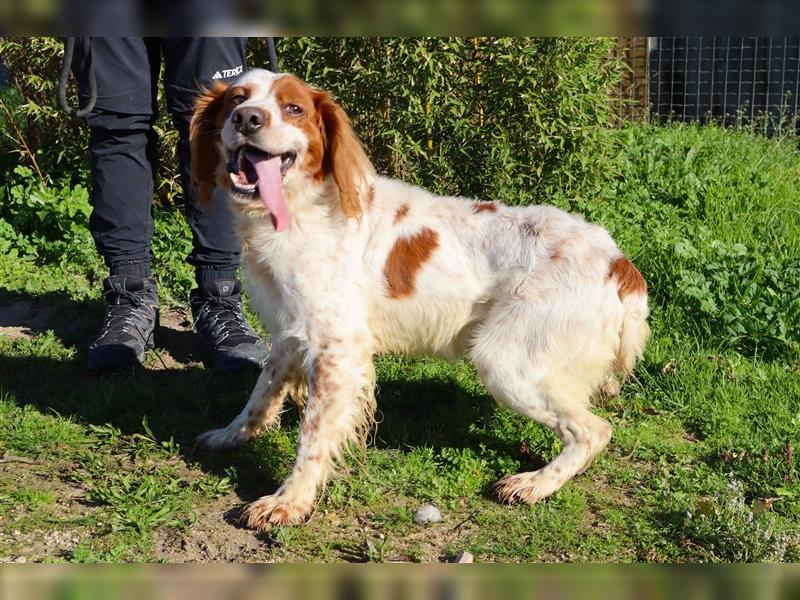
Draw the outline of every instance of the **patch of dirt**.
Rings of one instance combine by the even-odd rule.
[[[51,463],[15,463],[0,464],[0,563],[36,563],[55,557],[70,559],[79,545],[101,535],[105,525],[101,520],[88,526],[80,521],[97,513],[97,508],[87,502],[84,489],[64,479],[64,470]],[[274,560],[269,538],[239,526],[237,522],[241,501],[236,495],[230,494],[196,506],[196,521],[184,531],[173,527],[163,527],[155,531],[151,560],[181,563],[196,562],[270,562]],[[22,503],[14,505],[2,501],[5,489],[22,488],[45,491],[53,495],[54,502],[33,508]]]
[[[188,312],[183,310],[162,308],[160,315],[160,326],[155,335],[156,352],[160,359],[148,366],[154,369],[168,369],[179,368],[199,363],[207,356],[202,340],[193,330],[193,324]]]
[[[290,531],[288,540],[282,540],[280,530],[258,533],[240,526],[238,520],[242,500],[236,493],[197,503],[194,523],[185,529],[165,526],[155,530],[148,560],[172,563],[265,563],[302,560],[364,562],[386,544],[381,556],[387,562],[448,562],[452,560],[452,548],[464,548],[478,527],[466,507],[445,511],[443,521],[427,526],[386,524],[374,522],[369,508],[320,511],[304,527],[306,531]],[[0,463],[0,498],[5,490],[15,486],[48,491],[56,500],[40,507],[0,505],[0,563],[32,563],[60,557],[69,561],[80,546],[92,543],[107,533],[101,511],[86,501],[84,490],[65,479],[69,467],[50,464]],[[388,501],[401,505],[411,514],[416,504],[394,497]]]
[[[477,526],[471,519],[475,516],[461,509],[446,515],[442,522],[426,526],[410,525],[388,526],[372,523],[368,508],[361,511],[321,511],[313,516],[309,522],[301,526],[306,530],[289,532],[290,541],[281,541],[280,529],[261,534],[242,527],[237,522],[241,501],[236,495],[228,495],[198,509],[196,522],[185,531],[167,526],[156,531],[153,551],[154,559],[172,563],[195,562],[207,563],[216,562],[292,562],[301,561],[328,562],[332,561],[367,562],[372,546],[374,552],[385,543],[383,560],[390,563],[417,562],[449,562],[453,558],[447,551],[448,547],[463,548]]]
[[[459,507],[442,508],[443,520],[425,525],[419,525],[409,522],[384,522],[380,519],[376,520],[372,509],[368,507],[320,510],[304,526],[308,531],[298,535],[285,544],[277,543],[275,550],[276,560],[291,562],[311,561],[318,562],[365,562],[380,555],[383,561],[389,563],[406,563],[411,562],[432,563],[451,562],[457,550],[464,549],[479,527],[474,520],[479,515],[468,508],[465,501]],[[384,501],[405,512],[410,517],[419,505],[419,501],[388,494]]]
[[[31,467],[17,463],[0,464],[0,478],[12,478],[16,487],[47,491],[55,497],[55,503],[33,509],[27,505],[6,506],[0,526],[0,546],[6,550],[0,554],[0,563],[20,563],[41,562],[48,557],[70,557],[79,544],[91,536],[91,531],[84,526],[72,527],[68,523],[74,523],[87,516],[94,510],[85,500],[84,491],[79,487],[61,479],[53,472],[51,466]]]
[[[203,563],[218,562],[272,562],[270,548],[261,535],[237,525],[237,521],[239,510],[230,507],[238,503],[236,498],[227,496],[215,500],[212,504],[197,509],[197,521],[184,531],[171,527],[164,527],[156,531],[154,541],[154,559],[174,563],[199,562]]]

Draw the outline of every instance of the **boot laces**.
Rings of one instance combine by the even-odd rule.
[[[247,322],[239,299],[235,297],[216,297],[212,296],[205,299],[194,321],[194,328],[203,329],[218,345],[232,336],[239,335],[251,338],[253,334]]]
[[[124,288],[117,288],[105,292],[106,306],[105,319],[98,339],[105,337],[111,332],[119,332],[130,333],[131,327],[143,341],[147,339],[146,331],[149,319],[140,311],[135,309],[148,306],[141,296]]]

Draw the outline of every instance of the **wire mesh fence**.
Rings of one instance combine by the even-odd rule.
[[[623,118],[707,123],[714,122],[727,126],[756,125],[771,134],[790,126],[797,132],[800,74],[800,37],[649,37],[651,38],[621,38],[619,45],[629,67],[623,76],[619,94],[620,114]]]

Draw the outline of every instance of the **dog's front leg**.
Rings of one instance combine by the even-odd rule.
[[[197,439],[199,445],[214,449],[231,448],[242,444],[262,431],[278,425],[284,400],[290,388],[297,380],[292,352],[287,348],[275,346],[270,354],[245,407],[228,426],[201,434]]]
[[[340,458],[345,445],[350,441],[362,444],[371,425],[374,414],[374,370],[371,353],[350,342],[341,342],[337,345],[325,344],[309,363],[309,398],[300,430],[297,458],[291,474],[273,495],[265,496],[247,506],[242,516],[250,527],[263,531],[274,525],[294,524],[303,521],[313,509],[318,491],[332,471],[336,460]]]

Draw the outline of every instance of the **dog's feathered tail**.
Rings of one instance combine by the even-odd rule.
[[[635,362],[641,357],[646,342],[650,333],[650,328],[646,320],[649,314],[647,290],[647,285],[642,275],[626,257],[620,256],[611,263],[609,277],[616,281],[617,290],[624,312],[614,369],[626,378],[632,372]]]

